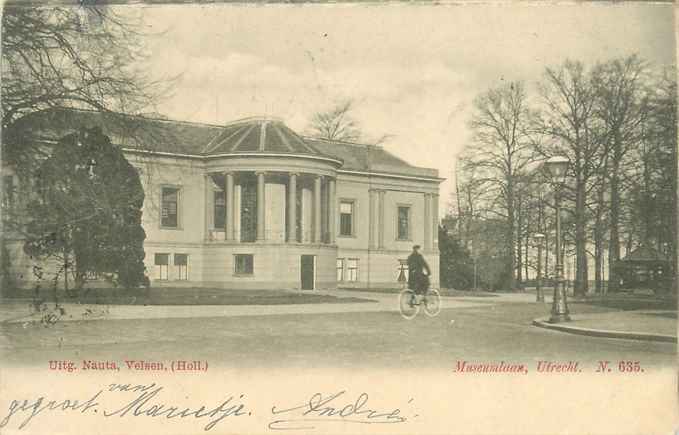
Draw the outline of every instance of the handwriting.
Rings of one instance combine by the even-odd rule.
[[[45,397],[40,397],[33,401],[25,400],[22,402],[18,400],[12,400],[9,409],[9,413],[0,422],[0,428],[6,426],[14,414],[18,412],[23,412],[30,411],[31,413],[23,421],[19,426],[19,430],[25,428],[31,420],[45,410],[52,411],[79,411],[83,413],[93,408],[96,408],[99,404],[96,400],[102,392],[100,389],[96,394],[86,401],[82,402],[78,400],[67,399],[60,402],[54,400],[46,401]]]
[[[362,393],[354,400],[341,400],[346,398],[346,391],[341,391],[324,397],[321,393],[314,393],[308,401],[300,405],[288,408],[280,408],[273,406],[270,412],[277,418],[269,423],[268,427],[273,430],[313,430],[317,424],[324,422],[338,422],[364,424],[386,424],[403,423],[408,419],[400,414],[401,410],[397,408],[387,411],[380,411],[368,408],[367,404],[369,397],[367,393]]]
[[[242,403],[232,404],[233,396],[231,396],[213,409],[207,410],[204,405],[194,409],[185,408],[181,410],[179,407],[167,405],[163,403],[155,403],[151,402],[159,392],[163,390],[162,386],[155,387],[155,384],[151,384],[137,397],[120,408],[111,412],[104,411],[104,416],[107,417],[118,415],[122,417],[126,415],[131,411],[131,415],[137,417],[137,416],[160,417],[164,416],[168,419],[172,419],[177,417],[182,418],[193,416],[197,419],[207,417],[214,418],[205,425],[204,430],[207,431],[211,429],[219,422],[223,419],[230,416],[245,416],[250,414]],[[242,394],[239,399],[243,398]]]
[[[0,422],[0,428],[7,426],[11,421],[19,420],[18,430],[24,429],[37,416],[49,413],[75,413],[95,415],[104,418],[131,418],[140,417],[161,418],[165,420],[179,420],[187,418],[204,421],[203,430],[208,432],[223,420],[229,417],[251,417],[252,413],[245,404],[243,395],[227,395],[215,405],[178,406],[162,400],[163,386],[155,383],[139,384],[114,383],[100,389],[86,400],[76,399],[51,400],[44,396],[22,400],[12,400],[7,413]],[[270,430],[311,430],[324,423],[339,422],[357,424],[386,424],[405,423],[407,419],[399,408],[380,410],[368,405],[369,395],[364,392],[355,397],[350,397],[345,390],[330,394],[316,393],[300,405],[289,407],[282,407],[274,405],[271,409],[272,420],[267,424]]]
[[[240,400],[245,396],[241,395],[236,399],[231,395],[219,404],[213,407],[202,405],[195,407],[182,407],[164,403],[158,399],[163,387],[154,383],[147,385],[110,384],[107,390],[100,390],[89,399],[85,401],[70,399],[60,401],[47,399],[43,396],[33,400],[12,400],[7,414],[0,422],[0,428],[6,426],[15,414],[30,412],[20,424],[19,429],[26,427],[32,419],[45,411],[78,411],[83,414],[87,412],[95,413],[106,418],[117,417],[164,417],[168,419],[193,417],[197,419],[208,419],[202,430],[208,431],[215,427],[219,422],[228,417],[250,416],[252,414]],[[109,410],[103,408],[99,401],[107,393],[117,396],[127,392],[137,393],[135,397],[122,405]]]

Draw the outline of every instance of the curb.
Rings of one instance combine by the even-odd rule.
[[[531,322],[534,326],[573,334],[597,337],[649,341],[677,343],[677,337],[669,335],[646,333],[595,329],[572,326],[567,326],[563,324],[557,324],[549,323],[547,319],[535,319]]]

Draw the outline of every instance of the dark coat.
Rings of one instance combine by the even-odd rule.
[[[425,292],[429,286],[429,275],[431,274],[429,266],[421,254],[413,252],[407,259],[409,276],[408,277],[408,288],[420,292]],[[427,275],[423,274],[426,269]]]

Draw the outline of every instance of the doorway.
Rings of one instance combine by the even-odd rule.
[[[313,290],[315,287],[315,255],[301,255],[301,290]]]

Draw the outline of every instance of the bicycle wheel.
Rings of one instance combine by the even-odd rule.
[[[428,316],[433,317],[439,314],[441,310],[441,300],[440,295],[437,289],[431,289],[429,290],[424,299],[424,311]]]
[[[419,310],[419,305],[413,304],[415,295],[413,291],[409,289],[405,289],[400,292],[399,297],[399,307],[401,315],[406,319],[409,320],[415,317]]]

